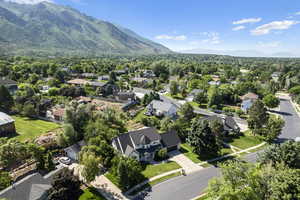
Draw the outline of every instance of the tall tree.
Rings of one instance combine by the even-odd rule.
[[[14,101],[12,97],[6,87],[2,85],[0,85],[0,111],[6,112],[10,112],[14,104]]]
[[[192,127],[190,132],[187,138],[187,142],[193,147],[194,147],[194,152],[198,154],[198,155],[203,154],[207,154],[214,155],[218,154],[221,148],[221,146],[216,135],[212,133],[212,131],[209,125],[208,121],[204,120],[205,121],[194,120],[192,124]]]
[[[269,108],[275,108],[279,106],[280,101],[276,96],[272,94],[267,94],[269,95],[266,95],[263,99],[264,104]]]
[[[194,109],[189,103],[185,103],[185,104],[181,106],[179,112],[182,117],[186,120],[190,121],[191,120],[195,117]]]
[[[84,165],[83,166],[83,169],[82,174],[86,181],[89,183],[95,180],[95,178],[99,172],[100,170],[100,158],[96,157],[93,153],[85,152],[81,157],[80,164]]]
[[[170,86],[170,93],[173,97],[174,94],[174,96],[178,94],[179,90],[179,86],[177,82],[175,81],[171,81]]]
[[[248,112],[249,116],[248,120],[248,124],[251,131],[255,134],[262,134],[263,130],[261,129],[267,124],[268,118],[267,110],[266,110],[265,106],[262,101],[258,100],[254,102],[254,103],[251,107]]]

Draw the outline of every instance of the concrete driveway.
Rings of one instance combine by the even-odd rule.
[[[176,150],[169,153],[170,159],[168,160],[171,160],[179,164],[185,171],[185,173],[189,174],[199,170],[203,169],[202,167],[198,165],[193,162],[182,153],[180,151]]]

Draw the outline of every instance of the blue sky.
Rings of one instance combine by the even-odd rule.
[[[287,52],[300,55],[300,0],[212,0],[208,1],[204,0],[49,0],[59,4],[68,5],[75,8],[88,15],[124,26],[132,30],[145,37],[160,43],[174,50],[178,51],[194,49],[237,50],[255,50],[267,53],[283,52]],[[41,1],[39,0],[14,0],[17,1]]]

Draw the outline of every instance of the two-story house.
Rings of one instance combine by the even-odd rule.
[[[112,142],[112,146],[118,151],[125,156],[130,157],[142,162],[150,162],[154,159],[156,152],[163,148],[165,148],[169,151],[178,149],[180,145],[180,140],[178,136],[174,131],[163,134],[159,134],[155,128],[145,128],[119,135],[118,137],[113,138]]]

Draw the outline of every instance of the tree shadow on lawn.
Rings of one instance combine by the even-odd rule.
[[[230,154],[230,152],[223,152],[228,149],[229,150],[231,149],[228,147],[223,146],[223,148],[219,154],[214,154],[216,153],[211,154],[207,153],[200,155],[199,155],[194,152],[193,153],[198,156],[196,158],[201,161],[204,162],[218,157],[223,156]],[[185,149],[186,148],[181,148],[180,150],[183,154],[187,153],[191,152]]]

